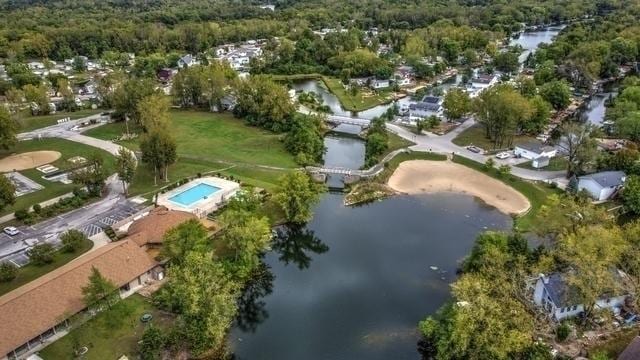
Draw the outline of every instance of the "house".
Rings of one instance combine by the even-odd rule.
[[[627,346],[622,353],[618,356],[617,360],[635,360],[640,359],[640,336],[636,336]]]
[[[70,325],[70,317],[79,315],[90,317],[95,313],[87,309],[83,299],[82,288],[87,285],[93,267],[117,286],[121,298],[127,298],[147,284],[164,279],[164,267],[153,258],[166,233],[169,229],[196,217],[190,213],[179,211],[171,211],[161,207],[152,210],[145,216],[131,223],[128,227],[128,235],[125,239],[107,244],[80,257],[47,274],[0,297],[0,359],[26,358],[29,354],[41,349],[66,334]]]
[[[443,108],[442,109],[443,98],[441,97],[425,95],[419,102],[415,103],[409,105],[409,114],[411,118],[425,118],[433,115],[437,116],[441,116]]]
[[[531,165],[532,167],[537,169],[546,167],[547,166],[550,164],[550,157],[545,156],[541,156],[532,160]]]
[[[174,74],[171,68],[163,68],[159,70],[158,70],[156,74],[157,79],[161,82],[165,83],[169,82],[172,78]]]
[[[390,80],[388,79],[373,79],[370,84],[370,87],[373,89],[379,89],[386,88],[390,87]]]
[[[189,54],[182,56],[177,62],[177,66],[180,68],[185,68],[193,66],[198,64],[198,62],[195,58],[195,57],[190,54]]]
[[[490,87],[494,85],[498,82],[498,78],[496,75],[486,74],[478,74],[472,78],[467,89],[467,90],[472,98],[476,96],[485,89]]]
[[[533,299],[534,303],[540,307],[553,319],[558,321],[578,315],[584,311],[584,306],[580,301],[577,291],[567,283],[565,274],[555,273],[548,276],[540,274],[536,281],[534,290]],[[611,309],[623,307],[627,295],[615,294],[617,295],[605,295],[595,302],[595,309]],[[620,278],[625,274],[616,269],[616,273]]]
[[[546,145],[540,142],[532,141],[516,145],[514,149],[514,155],[517,157],[521,157],[532,160],[541,157],[545,157],[552,158],[557,155],[557,151],[554,147]]]
[[[394,76],[394,82],[399,86],[408,86],[412,84],[415,73],[413,67],[406,65],[402,65],[395,69]]]
[[[600,201],[607,200],[614,196],[623,186],[626,179],[626,174],[621,171],[606,171],[578,177],[578,191],[585,191],[595,200]]]

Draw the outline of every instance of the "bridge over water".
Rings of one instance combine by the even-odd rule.
[[[354,125],[358,126],[365,127],[369,126],[371,121],[370,119],[361,118],[336,115],[328,115],[327,118],[327,122],[338,124],[345,124]]]

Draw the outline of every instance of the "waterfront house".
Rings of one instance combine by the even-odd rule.
[[[626,179],[626,174],[621,171],[606,171],[582,176],[578,178],[578,191],[586,191],[594,200],[599,201],[607,200],[613,197],[623,186]]]
[[[180,68],[187,68],[198,64],[197,59],[196,61],[195,57],[190,54],[187,54],[183,56],[177,61],[177,66]]]
[[[514,149],[514,155],[517,157],[521,157],[532,160],[541,157],[545,157],[552,158],[557,155],[557,151],[554,147],[546,145],[540,142],[535,141],[528,142],[516,145]]]
[[[585,311],[585,306],[580,300],[577,290],[567,283],[566,274],[556,273],[548,275],[540,274],[535,283],[533,298],[534,303],[540,307],[550,317],[555,320],[560,321],[564,319],[577,316]],[[617,308],[622,308],[628,295],[619,293],[612,293],[610,294],[604,294],[596,302],[595,309],[609,309],[613,311]],[[625,274],[616,269],[616,277],[622,278]]]
[[[419,102],[415,103],[409,105],[409,113],[411,118],[426,118],[433,115],[440,117],[442,114],[443,107],[442,109],[443,98],[441,97],[425,95]]]
[[[390,87],[390,83],[391,84],[389,79],[373,79],[370,83],[370,87],[373,89],[381,89]]]

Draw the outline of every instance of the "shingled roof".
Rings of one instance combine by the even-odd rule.
[[[86,307],[83,301],[82,289],[87,283],[93,267],[97,268],[103,276],[118,286],[122,286],[155,267],[157,263],[139,246],[132,240],[128,239],[122,241],[111,243],[84,255],[75,260],[5,295],[0,298],[0,356],[6,354],[66,319],[70,315],[81,311]]]
[[[168,210],[166,207],[162,206],[154,209],[146,216],[132,223],[128,229],[128,236],[136,242],[140,246],[151,244],[157,244],[162,243],[164,235],[167,231],[176,226],[191,219],[198,219],[195,215],[188,212],[173,210]]]

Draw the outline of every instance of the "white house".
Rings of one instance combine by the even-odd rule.
[[[578,177],[578,191],[585,190],[594,200],[601,201],[609,199],[622,188],[626,179],[626,174],[621,171],[606,171]]]
[[[468,86],[467,91],[471,97],[475,97],[479,95],[483,90],[492,86],[498,83],[499,78],[495,75],[487,74],[478,74],[472,78]]]
[[[190,54],[187,54],[182,57],[177,61],[177,65],[179,68],[183,68],[190,67],[199,63],[196,61],[195,57]]]
[[[443,97],[431,96],[426,95],[422,98],[420,102],[409,104],[409,110],[410,118],[426,118],[433,115],[440,117],[443,111],[442,105],[443,101]]]
[[[545,145],[540,142],[532,142],[525,143],[516,145],[514,149],[514,155],[517,157],[521,157],[532,160],[541,157],[545,157],[552,158],[557,155],[557,149],[551,146]]]
[[[390,87],[390,80],[386,79],[373,79],[370,84],[370,87],[374,89],[379,89],[386,88]]]
[[[559,273],[555,273],[548,276],[540,274],[535,284],[533,299],[534,303],[539,306],[552,318],[558,321],[568,318],[576,316],[583,312],[585,308],[579,299],[578,292],[566,282],[565,275]],[[617,295],[606,295],[597,300],[595,305],[595,309],[610,309],[613,311],[623,305],[627,295],[615,294]],[[621,277],[626,275],[620,271],[616,269],[616,276]]]

